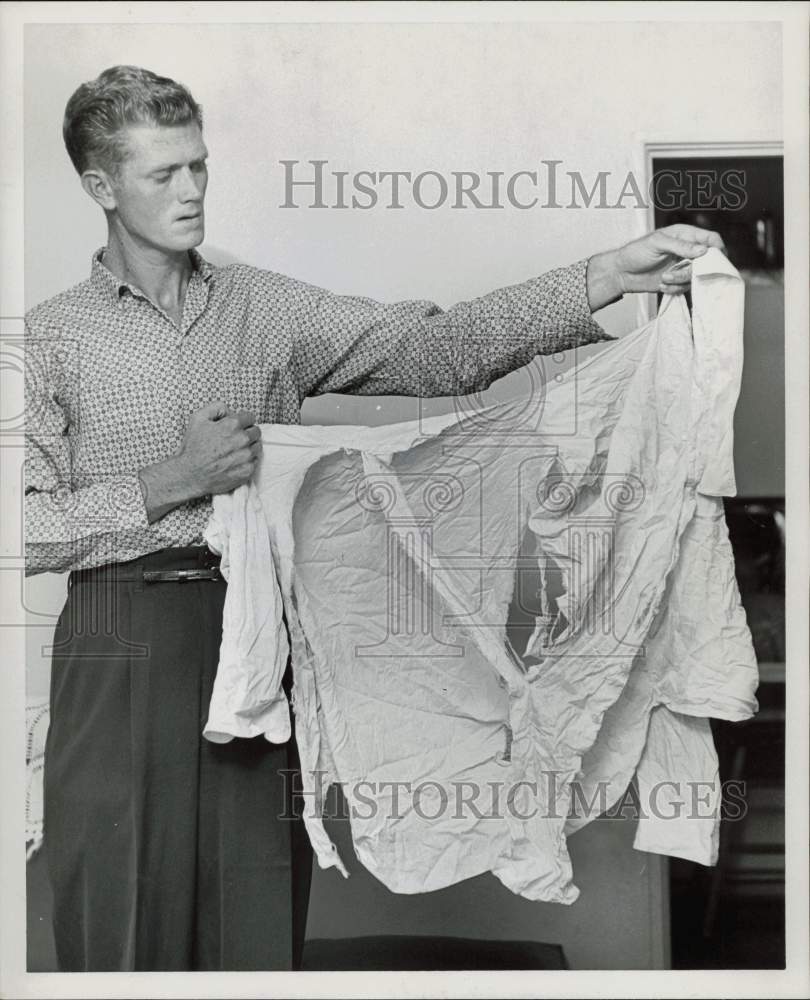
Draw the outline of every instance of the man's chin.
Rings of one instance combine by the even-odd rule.
[[[173,244],[172,249],[176,252],[183,252],[200,246],[204,241],[205,235],[203,226],[199,226],[185,236],[176,239],[172,241]]]

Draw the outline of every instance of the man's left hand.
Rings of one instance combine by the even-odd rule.
[[[716,232],[684,224],[676,224],[652,232],[615,250],[596,255],[589,260],[587,276],[589,304],[593,312],[629,292],[661,292],[667,294],[681,294],[689,290],[691,279],[691,260],[703,255],[711,246],[724,251],[723,239]]]

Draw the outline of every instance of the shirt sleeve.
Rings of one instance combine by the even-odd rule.
[[[368,298],[339,295],[302,284],[291,356],[300,398],[331,392],[367,395],[449,396],[482,391],[500,377],[529,363],[537,354],[550,354],[600,341],[615,340],[593,320],[588,303],[586,283],[587,259],[444,310],[431,302],[418,300],[384,304]]]
[[[276,574],[267,523],[257,486],[252,482],[229,493],[213,497],[213,514],[204,534],[210,548],[221,555],[220,568],[228,583],[223,610],[222,636],[219,659],[203,735],[211,742],[226,743],[235,737],[252,738],[261,735],[270,742],[283,743],[291,738],[290,708],[283,687],[283,677],[290,652],[281,593]]]
[[[69,435],[70,419],[66,388],[73,377],[65,358],[70,352],[56,340],[36,336],[27,326],[25,370],[25,417],[24,524],[26,576],[44,572],[63,572],[117,561],[117,551],[126,537],[149,527],[143,494],[137,474],[112,476],[78,488],[74,485]]]

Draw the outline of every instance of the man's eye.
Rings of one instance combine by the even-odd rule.
[[[167,174],[163,175],[156,175],[154,179],[159,184],[163,184],[167,183],[170,178],[171,174]]]
[[[192,170],[196,173],[204,173],[207,169],[207,165],[205,161],[200,161],[191,165]]]

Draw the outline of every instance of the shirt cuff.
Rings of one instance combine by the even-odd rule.
[[[131,476],[116,477],[111,485],[110,494],[111,505],[117,516],[116,521],[120,530],[150,528],[145,499],[139,476],[136,474]]]
[[[609,334],[593,318],[588,300],[587,285],[587,271],[589,258],[585,258],[563,269],[563,281],[570,289],[569,299],[573,305],[574,311],[571,319],[577,338],[578,346],[583,346],[587,344],[606,341],[614,341],[620,338]]]
[[[248,713],[230,709],[227,704],[219,702],[216,697],[212,697],[208,718],[203,731],[203,736],[212,743],[227,743],[236,738],[253,738],[261,735],[270,743],[285,743],[291,738],[291,724],[289,703],[285,694],[281,693],[277,698],[259,710]]]

